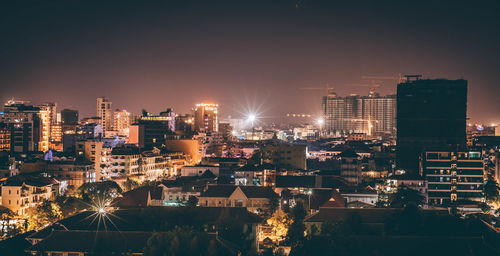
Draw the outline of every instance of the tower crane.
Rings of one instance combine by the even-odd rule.
[[[333,93],[333,90],[335,90],[335,87],[330,87],[329,84],[325,84],[325,87],[303,87],[298,89],[303,90],[325,90],[325,91],[327,95]]]

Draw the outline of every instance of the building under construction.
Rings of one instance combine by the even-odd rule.
[[[340,97],[329,91],[328,95],[323,97],[322,104],[323,117],[325,122],[325,133],[336,136],[354,133],[364,133],[368,135],[395,135],[396,129],[396,95],[381,96],[373,92],[368,96],[351,95],[344,97]]]

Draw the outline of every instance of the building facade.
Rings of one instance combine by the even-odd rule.
[[[423,153],[421,166],[421,172],[428,184],[428,200],[430,205],[448,205],[454,203],[458,203],[470,201],[480,202],[482,198],[482,192],[484,180],[484,160],[481,151],[461,151],[457,152],[441,151],[427,151]]]
[[[467,81],[461,79],[457,80],[435,79],[420,79],[419,76],[407,76],[407,81],[397,85],[397,149],[396,160],[397,168],[407,170],[408,172],[415,173],[419,171],[419,158],[422,152],[426,150],[447,150],[459,148],[465,146],[466,140],[467,85]]]
[[[323,97],[322,102],[323,119],[325,123],[325,132],[335,135],[341,135],[353,133],[364,133],[368,135],[394,135],[396,131],[396,95],[379,96],[378,94],[373,94],[366,96],[351,95],[346,97],[338,97],[335,93],[331,93]]]
[[[160,148],[165,147],[165,142],[168,135],[176,131],[171,128],[175,129],[175,115],[174,117],[167,115],[160,115],[156,116],[150,115],[139,117],[138,123],[136,124],[138,132],[138,141],[139,147],[143,149],[147,149]]]
[[[107,98],[103,97],[99,97],[98,99],[97,97],[97,117],[100,118],[99,123],[102,127],[103,127],[104,131],[112,131],[113,129],[113,117],[112,102]]]
[[[117,109],[114,113],[114,128],[118,133],[118,135],[128,137],[129,135],[129,128],[131,124],[131,113],[124,109],[123,110]]]
[[[200,103],[202,104],[197,104],[193,110],[194,114],[194,130],[197,132],[209,133],[210,132],[218,132],[218,104],[214,104]]]
[[[11,100],[4,105],[4,113],[0,117],[0,122],[4,123],[10,134],[10,150],[16,152],[25,153],[31,151],[44,150],[48,145],[48,134],[46,134],[46,145],[42,137],[42,120],[40,116],[40,108],[35,107],[28,102]]]
[[[26,216],[29,208],[33,208],[57,194],[58,190],[58,181],[51,178],[47,178],[35,176],[23,175],[19,175],[8,178],[2,185],[2,206],[7,207],[16,214],[22,216]]]

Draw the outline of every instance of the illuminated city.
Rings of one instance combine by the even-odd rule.
[[[198,1],[15,1],[1,3],[0,76],[0,256],[92,256],[96,255],[193,256],[270,256],[340,255],[345,256],[455,255],[462,256],[500,255],[500,102],[497,98],[500,34],[499,4],[494,2],[426,1],[332,1],[312,0]]]

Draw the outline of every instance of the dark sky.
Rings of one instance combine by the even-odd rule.
[[[253,106],[261,106],[262,115],[275,117],[294,112],[318,114],[323,91],[298,90],[302,87],[320,87],[329,82],[341,96],[351,93],[367,94],[370,88],[353,85],[363,83],[362,75],[395,76],[399,74],[421,74],[430,78],[469,79],[469,118],[475,122],[500,122],[498,85],[500,61],[500,29],[499,6],[493,2],[469,1],[462,3],[458,1],[261,1],[257,0],[245,1],[103,1],[76,0],[48,1],[0,3],[0,101],[15,97],[39,103],[43,101],[56,101],[62,107],[79,109],[82,116],[95,115],[95,97],[108,96],[116,107],[123,107],[137,114],[143,108],[155,113],[172,106],[176,112],[187,112],[196,102],[213,101],[219,103],[223,114],[236,116]],[[395,93],[396,81],[382,80],[383,85],[378,91],[383,94]]]

